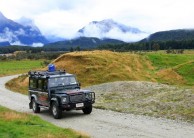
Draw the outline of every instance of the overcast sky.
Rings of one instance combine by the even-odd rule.
[[[194,28],[194,0],[0,0],[0,11],[8,18],[13,20],[17,20],[22,17],[25,17],[33,19],[35,24],[36,24],[44,35],[54,35],[64,37],[70,37],[74,35],[76,31],[80,29],[87,24],[92,21],[99,21],[105,19],[112,19],[120,23],[122,23],[128,26],[136,27],[145,32],[152,33],[159,31],[174,29],[190,28]]]

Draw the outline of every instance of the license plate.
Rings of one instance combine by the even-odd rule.
[[[76,108],[83,107],[85,105],[82,103],[77,103],[76,106]]]

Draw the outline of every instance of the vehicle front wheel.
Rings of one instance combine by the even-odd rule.
[[[34,113],[40,113],[40,108],[36,102],[35,99],[32,99],[32,108]]]
[[[53,115],[54,118],[56,119],[60,119],[62,116],[62,111],[59,107],[56,102],[53,102],[51,106],[51,111]]]
[[[84,114],[90,114],[92,111],[92,105],[88,105],[90,106],[87,106],[84,108],[82,110]]]

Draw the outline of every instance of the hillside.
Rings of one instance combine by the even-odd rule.
[[[47,44],[42,48],[48,48],[63,49],[70,50],[70,48],[75,48],[79,46],[82,49],[91,49],[95,48],[100,45],[109,44],[121,44],[125,42],[119,40],[113,39],[101,39],[93,37],[80,37],[78,38],[74,38],[76,39],[61,41]]]
[[[178,41],[189,40],[193,40],[194,38],[194,29],[187,29],[189,30],[183,29],[180,29],[176,30],[164,31],[153,33],[155,34],[152,34],[148,37],[142,40],[141,41],[141,42],[152,41]]]
[[[83,86],[85,86],[103,83],[107,82],[111,82],[121,80],[152,80],[152,78],[150,72],[153,68],[148,60],[143,56],[135,54],[121,53],[106,51],[94,51],[90,52],[77,52],[65,54],[61,56],[52,62],[52,63],[56,65],[58,69],[65,69],[66,71],[77,75],[80,82],[82,82]]]
[[[15,45],[24,45],[37,46],[41,46],[46,43],[48,43],[48,40],[43,36],[38,28],[34,25],[24,25],[16,22],[7,18],[0,12],[0,45],[3,46],[7,46],[8,44]]]

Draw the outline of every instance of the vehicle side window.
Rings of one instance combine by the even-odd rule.
[[[37,88],[37,80],[33,78],[30,78],[30,83],[29,81],[30,85],[30,88],[35,89]]]
[[[45,80],[43,80],[43,91],[48,92],[48,91],[47,88],[48,90],[47,84],[48,86],[48,82],[45,78]]]
[[[38,81],[38,88],[39,90],[43,90],[43,81],[44,80],[40,79]]]

